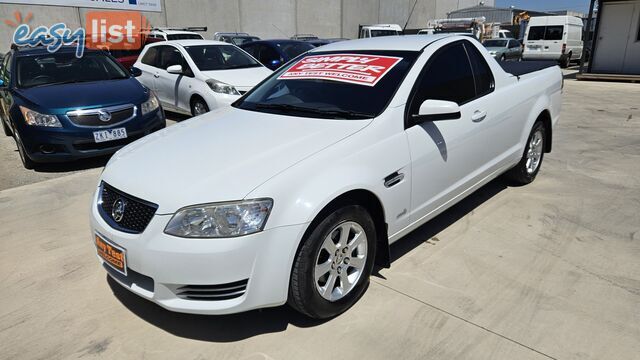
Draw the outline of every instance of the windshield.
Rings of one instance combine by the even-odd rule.
[[[167,35],[167,40],[183,40],[196,39],[201,40],[204,38],[200,35],[198,34],[194,34],[184,33],[182,34],[173,34]]]
[[[483,43],[485,47],[506,47],[507,45],[507,40],[487,40],[483,42]]]
[[[376,117],[385,109],[417,57],[420,53],[408,51],[348,51],[348,53],[335,52],[309,53],[277,71],[264,82],[232,105],[241,109],[295,116],[332,119],[364,119]],[[378,79],[367,84],[357,80],[352,80],[352,75],[364,79]],[[279,79],[279,77],[296,73],[298,77],[294,79]],[[313,70],[321,68],[319,78],[302,78],[302,76],[319,76]],[[302,64],[306,64],[306,69],[299,72],[297,70],[302,68]],[[331,77],[341,80],[327,79]]]
[[[285,54],[288,59],[292,59],[298,56],[303,53],[308,51],[314,48],[314,46],[308,43],[302,42],[287,42],[283,43],[279,43],[275,45]]]
[[[16,60],[17,86],[21,88],[68,83],[86,82],[128,78],[129,76],[122,66],[118,64],[105,54],[101,52],[93,52],[85,53],[82,58],[77,58],[74,52],[63,53],[59,52],[32,56],[19,56]]]
[[[230,39],[232,40],[231,41],[234,45],[239,46],[245,43],[247,43],[260,40],[256,37],[234,37]]]
[[[263,66],[244,52],[235,46],[231,45],[199,45],[197,46],[184,46],[187,51],[199,70],[204,71],[235,69]]]
[[[370,30],[371,34],[371,38],[372,37],[390,36],[399,35],[399,32],[394,30],[372,30],[374,29]]]

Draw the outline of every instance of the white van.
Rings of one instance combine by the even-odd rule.
[[[559,61],[562,67],[567,67],[571,61],[580,60],[582,55],[583,43],[582,38],[583,22],[580,18],[573,16],[542,16],[531,18],[527,27],[524,38],[524,45],[523,60],[554,60]]]
[[[388,36],[401,35],[403,31],[402,26],[395,24],[376,24],[374,25],[361,25],[359,31],[359,38],[367,38],[384,36]]]

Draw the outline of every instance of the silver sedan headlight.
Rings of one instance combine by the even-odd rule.
[[[243,201],[197,205],[183,208],[176,212],[165,228],[165,233],[171,235],[190,238],[213,238],[236,237],[250,234],[262,231],[273,205],[273,199],[256,199]]]

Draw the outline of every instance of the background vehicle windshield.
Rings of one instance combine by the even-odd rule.
[[[506,47],[507,45],[507,40],[487,40],[483,42],[483,43],[485,47]]]
[[[257,41],[260,39],[256,37],[233,37],[231,40],[231,41],[234,45],[239,46],[245,43],[256,41]]]
[[[261,85],[255,88],[245,97],[233,104],[234,107],[249,110],[297,116],[336,119],[361,119],[377,117],[385,109],[417,57],[420,53],[408,51],[348,51],[349,54],[381,55],[398,57],[403,58],[381,78],[375,86],[370,86],[329,80],[307,79],[297,79],[281,80],[277,78],[289,68],[304,57],[291,61],[291,65],[277,71]],[[312,55],[325,55],[338,53],[334,52],[314,53]]]
[[[314,46],[308,43],[298,42],[287,42],[285,43],[278,43],[277,45],[287,57],[289,59],[294,58],[301,54],[314,48]]]
[[[186,46],[185,48],[198,68],[202,71],[219,70],[245,68],[263,66],[238,48],[232,45],[199,45],[197,46]]]
[[[371,30],[371,37],[390,36],[399,35],[399,32],[394,30]]]
[[[197,34],[170,34],[172,35],[167,35],[167,39],[170,40],[183,40],[196,39],[200,40],[204,38],[201,35]]]
[[[101,52],[93,52],[85,53],[82,58],[76,58],[75,52],[63,53],[59,52],[32,56],[21,56],[16,59],[17,87],[24,88],[38,86],[69,83],[99,81],[117,79],[124,79],[129,77],[128,73],[118,64],[105,54]]]

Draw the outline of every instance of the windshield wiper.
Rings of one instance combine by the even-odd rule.
[[[376,117],[371,114],[348,110],[337,109],[333,110],[312,108],[305,107],[287,104],[269,104],[261,103],[256,105],[256,108],[261,109],[268,109],[281,110],[287,112],[301,112],[336,117],[341,117],[354,119],[366,119]]]

